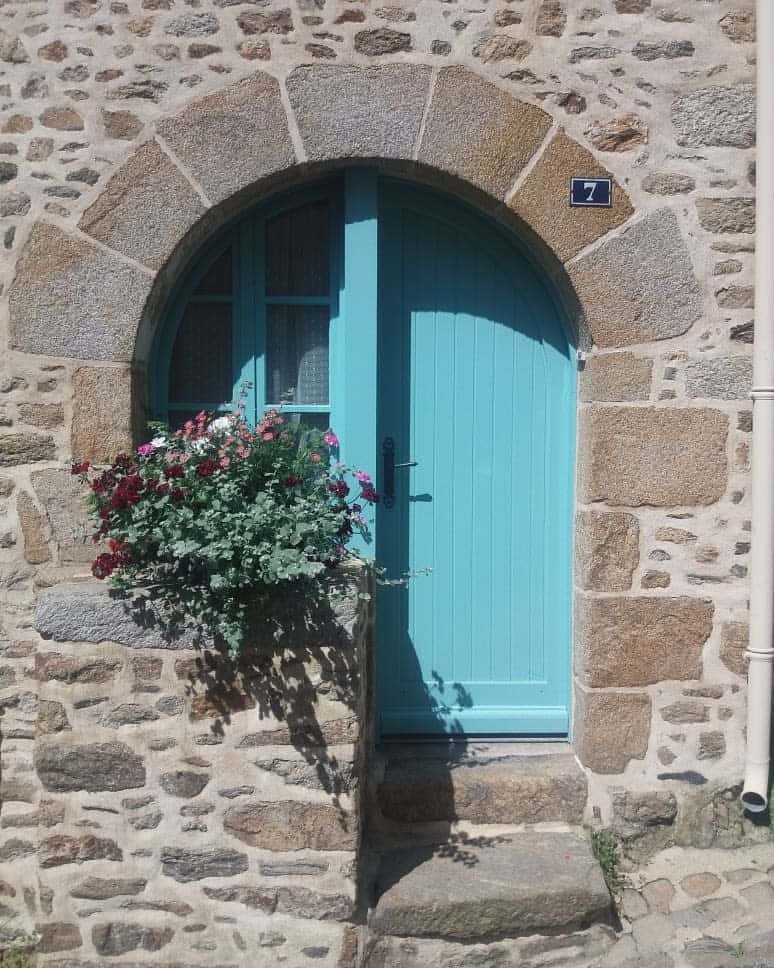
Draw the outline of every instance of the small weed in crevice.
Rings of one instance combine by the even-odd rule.
[[[600,865],[605,881],[611,894],[615,894],[621,889],[621,880],[619,870],[619,842],[617,837],[613,832],[606,830],[600,830],[591,832],[592,849],[595,857]]]
[[[37,962],[32,948],[23,944],[16,944],[0,950],[0,968],[36,968]]]

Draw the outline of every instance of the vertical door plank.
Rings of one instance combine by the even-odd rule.
[[[344,224],[344,283],[341,320],[344,332],[343,384],[341,388],[343,416],[341,458],[344,462],[372,473],[375,472],[377,357],[378,273],[378,204],[377,175],[375,170],[356,168],[347,171],[345,181]],[[357,539],[351,543],[354,549],[373,556],[373,548]]]

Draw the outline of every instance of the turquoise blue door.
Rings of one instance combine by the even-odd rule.
[[[166,325],[160,328],[154,401],[155,412],[175,424],[201,409],[227,411],[239,403],[252,422],[268,407],[282,406],[288,418],[335,428],[342,440],[340,458],[349,465],[377,472],[377,488],[385,495],[377,510],[374,545],[359,541],[356,550],[375,556],[391,581],[415,572],[409,583],[380,586],[377,607],[377,685],[381,734],[441,733],[563,735],[568,729],[572,483],[574,462],[575,358],[560,312],[529,260],[499,228],[463,205],[435,193],[379,178],[375,169],[353,168],[343,176],[281,197],[249,213],[218,236],[182,279]]]
[[[499,230],[467,209],[428,192],[387,182],[381,186],[379,200],[378,422],[379,488],[385,495],[377,517],[377,555],[391,579],[414,572],[407,584],[381,586],[378,596],[378,697],[381,734],[493,734],[560,735],[568,732],[572,506],[575,430],[575,357],[560,311],[527,259]]]

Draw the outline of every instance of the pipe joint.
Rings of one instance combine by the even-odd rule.
[[[774,386],[763,386],[753,387],[749,394],[753,401],[762,400],[774,400]]]

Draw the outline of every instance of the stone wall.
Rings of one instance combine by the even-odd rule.
[[[20,694],[4,719],[25,724],[15,737],[33,740],[32,770],[4,776],[0,866],[4,908],[26,907],[24,922],[39,933],[41,957],[64,965],[89,964],[93,958],[122,956],[209,966],[230,964],[351,965],[360,831],[358,802],[364,762],[358,723],[364,721],[362,683],[370,625],[366,577],[332,579],[313,607],[295,597],[252,636],[252,648],[235,664],[206,648],[195,648],[191,634],[166,640],[146,609],[136,610],[91,583],[64,584],[40,593],[34,623],[44,642],[33,660],[37,694]],[[13,729],[5,728],[4,751],[10,752]]]
[[[179,818],[160,775],[211,769],[183,763],[182,753],[147,749],[156,734],[177,735],[181,751],[198,735],[144,694],[126,648],[90,646],[88,655],[121,663],[122,700],[75,710],[74,704],[109,693],[94,685],[42,679],[39,670],[87,653],[73,642],[54,649],[33,628],[32,609],[40,591],[87,574],[90,551],[78,536],[79,489],[67,468],[71,457],[96,459],[130,445],[143,406],[145,364],[158,309],[182,259],[214,225],[268,190],[350,157],[390,159],[404,174],[458,190],[525,235],[573,307],[586,357],[579,374],[578,505],[576,540],[575,747],[590,776],[589,815],[629,824],[625,795],[681,801],[698,785],[710,808],[742,774],[748,594],[750,410],[754,224],[754,16],[752,0],[506,0],[481,3],[401,0],[383,5],[352,0],[272,0],[258,6],[226,0],[12,0],[4,5],[0,41],[0,232],[4,253],[0,312],[0,563],[3,805],[0,826],[13,828],[28,799],[46,837],[64,795],[40,791],[33,762],[38,716],[68,723],[67,742],[123,742],[122,733],[136,735],[151,791],[98,796],[120,812],[122,837],[162,837],[127,824],[161,810],[158,832],[175,823],[208,825],[189,837],[213,841],[225,803],[208,789],[193,800],[222,804],[213,816]],[[68,923],[70,899],[34,872],[27,833],[10,829],[0,842],[3,861],[19,859],[2,904]],[[568,176],[607,173],[616,180],[612,210],[569,210],[566,199]],[[149,710],[160,719],[118,728],[102,720],[122,704]],[[152,653],[163,660],[160,699],[174,692],[176,655]],[[66,821],[117,832],[116,822],[98,811]],[[159,805],[129,810],[121,800],[151,795]],[[85,946],[92,943],[89,917],[80,928]],[[210,746],[189,753],[211,761]]]

